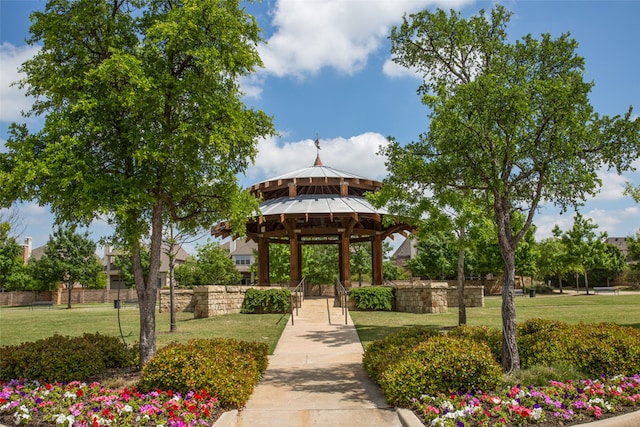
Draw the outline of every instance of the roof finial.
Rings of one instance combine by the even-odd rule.
[[[316,159],[314,163],[314,166],[323,166],[322,162],[319,155],[320,146],[320,142],[318,138],[318,135],[316,135],[316,138],[314,142],[317,149],[317,154]]]

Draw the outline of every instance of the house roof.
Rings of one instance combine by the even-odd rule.
[[[257,244],[251,240],[239,239],[229,240],[222,244],[221,247],[229,251],[229,255],[232,256],[253,255],[253,251],[257,248]]]

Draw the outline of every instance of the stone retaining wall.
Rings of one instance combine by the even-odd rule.
[[[446,313],[448,310],[448,284],[445,282],[414,282],[412,283],[397,283],[393,286],[395,295],[395,303],[394,310],[399,312],[420,313]]]
[[[469,286],[465,285],[465,290],[464,294],[466,307],[484,307],[484,286]],[[448,286],[448,307],[458,307],[458,291],[457,287],[453,286]]]
[[[176,312],[194,312],[194,306],[195,302],[193,290],[189,289],[174,289],[174,300]],[[159,310],[161,313],[170,311],[170,290],[164,289],[159,292]]]

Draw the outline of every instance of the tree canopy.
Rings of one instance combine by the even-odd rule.
[[[238,185],[237,178],[255,158],[257,139],[274,133],[272,121],[264,112],[246,107],[238,80],[262,64],[256,48],[261,38],[257,21],[233,0],[49,0],[44,10],[32,13],[29,44],[42,46],[38,53],[21,66],[26,76],[20,83],[36,100],[28,115],[45,117],[42,129],[33,132],[24,125],[12,125],[7,143],[8,153],[2,153],[0,179],[3,205],[16,199],[35,200],[50,207],[58,222],[87,224],[99,215],[105,216],[130,250],[140,310],[140,363],[145,364],[155,352],[155,292],[161,252],[163,223],[168,218],[185,230],[207,227],[222,220],[229,220],[240,234],[244,232],[244,220],[253,214],[258,202]],[[140,261],[140,244],[147,236],[150,241],[150,270],[145,276]]]
[[[472,191],[480,195],[481,206],[494,220],[504,268],[502,317],[503,321],[503,371],[510,371],[521,367],[516,342],[514,292],[516,248],[531,226],[536,211],[542,202],[558,205],[562,208],[582,203],[587,195],[596,194],[600,182],[595,172],[605,164],[621,170],[629,169],[632,161],[637,158],[640,144],[640,120],[633,120],[631,107],[623,116],[600,116],[590,104],[588,96],[594,84],[584,80],[584,59],[577,54],[577,42],[567,33],[556,38],[544,33],[538,39],[528,34],[512,43],[507,40],[507,26],[511,13],[497,4],[488,15],[483,11],[467,19],[462,18],[459,12],[425,11],[405,16],[401,25],[392,29],[391,38],[393,61],[415,71],[424,78],[418,92],[429,111],[429,128],[416,141],[403,145],[392,138],[383,152],[387,157],[389,175],[384,184],[397,186],[409,192],[419,185],[435,194],[450,191]],[[515,230],[512,223],[516,212],[524,212],[524,222]]]
[[[197,247],[197,253],[195,257],[187,259],[184,264],[177,266],[175,270],[176,280],[181,287],[190,287],[196,285],[235,285],[239,283],[241,275],[232,259],[229,257],[229,253],[216,242],[208,242]]]
[[[68,308],[71,308],[71,298],[72,288],[78,285],[83,287],[100,289],[106,287],[106,277],[101,264],[96,254],[96,244],[90,237],[89,232],[79,233],[72,227],[58,227],[50,237],[46,245],[43,255],[40,259],[29,261],[29,270],[33,276],[40,290],[56,290],[61,283],[67,288],[69,297],[68,302]]]

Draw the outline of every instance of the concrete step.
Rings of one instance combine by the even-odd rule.
[[[235,427],[351,427],[356,426],[379,427],[401,427],[402,425],[394,408],[388,409],[317,409],[295,410],[278,409],[270,410],[244,410],[239,412],[235,422]]]

